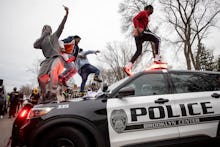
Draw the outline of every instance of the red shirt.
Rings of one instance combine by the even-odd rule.
[[[135,28],[137,28],[138,27],[143,29],[144,30],[147,28],[149,20],[149,18],[148,18],[150,14],[150,11],[149,10],[145,10],[140,12],[133,18],[133,23]]]

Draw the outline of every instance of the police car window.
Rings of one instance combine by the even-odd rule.
[[[135,92],[135,95],[133,96],[142,96],[155,95],[164,94],[168,94],[168,89],[166,85],[166,82],[162,74],[145,74],[132,81],[132,82],[127,85],[126,86],[126,87],[130,87],[134,88]]]
[[[109,86],[107,91],[110,92],[111,92],[121,84],[126,81],[129,77],[125,77],[127,78],[122,79],[119,81],[118,81],[110,86]]]
[[[177,93],[197,92],[207,91],[211,91],[220,90],[220,80],[217,79],[220,79],[220,76],[215,74],[201,73],[171,73],[171,77]]]

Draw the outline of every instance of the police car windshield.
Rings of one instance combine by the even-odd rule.
[[[120,80],[113,84],[109,86],[107,92],[110,93],[121,84],[129,78],[130,77],[126,77],[126,78]]]

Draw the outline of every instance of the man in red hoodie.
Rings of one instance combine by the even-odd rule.
[[[153,12],[153,7],[152,5],[149,5],[145,6],[144,10],[140,12],[133,18],[134,30],[133,35],[135,39],[136,47],[137,49],[135,53],[128,64],[124,67],[124,71],[130,76],[132,74],[131,69],[133,65],[133,64],[140,55],[141,55],[142,51],[142,43],[145,41],[150,41],[154,43],[155,45],[155,53],[154,62],[156,62],[160,61],[159,51],[160,39],[158,36],[153,33],[148,29],[149,17]]]

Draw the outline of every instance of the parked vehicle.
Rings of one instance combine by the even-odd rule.
[[[17,121],[14,122],[12,136],[13,145],[24,146],[42,147],[53,146],[96,147],[143,146],[155,146],[186,145],[196,143],[203,145],[217,140],[220,135],[220,73],[215,72],[178,70],[156,69],[146,70],[121,80],[108,87],[106,91],[101,95],[92,99],[90,98],[77,98],[67,102],[59,103],[52,103],[41,105],[37,105],[32,108],[25,117],[17,118],[22,120],[22,125],[16,125]]]

